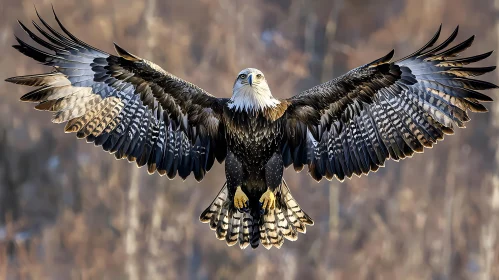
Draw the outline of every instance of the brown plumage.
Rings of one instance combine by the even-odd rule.
[[[290,98],[291,105],[288,110],[287,127],[287,146],[284,151],[286,166],[293,164],[296,170],[301,170],[304,165],[308,165],[311,176],[317,180],[337,178],[341,180],[354,174],[359,176],[377,170],[389,158],[397,160],[412,156],[416,152],[422,152],[425,147],[430,148],[446,134],[453,134],[454,127],[464,127],[464,123],[470,120],[466,111],[477,112],[487,112],[486,108],[479,102],[493,101],[490,97],[476,91],[497,88],[495,84],[471,78],[493,71],[496,67],[464,67],[469,64],[487,58],[492,52],[467,58],[456,58],[459,53],[471,46],[474,36],[451,48],[447,48],[457,36],[458,28],[443,43],[432,48],[440,36],[440,29],[424,47],[410,55],[392,63],[393,51],[386,56],[371,63],[355,69],[344,75]]]
[[[279,119],[285,114],[287,109],[290,104],[291,103],[286,100],[280,100],[280,104],[279,104],[274,108],[265,108],[262,113],[265,117],[266,118],[273,122]]]
[[[8,82],[24,85],[41,87],[24,95],[20,100],[28,102],[38,102],[36,109],[54,112],[53,122],[58,123],[67,122],[65,132],[76,132],[78,137],[102,146],[105,150],[114,152],[117,158],[127,158],[135,160],[139,166],[147,164],[149,172],[157,171],[172,178],[178,174],[185,179],[193,170],[197,180],[201,180],[216,158],[222,162],[225,156],[225,141],[220,134],[218,115],[225,100],[215,98],[193,84],[184,81],[168,73],[153,63],[133,55],[116,45],[119,56],[110,55],[86,44],[67,31],[56,16],[56,19],[65,35],[58,32],[47,24],[43,19],[39,18],[46,31],[35,23],[35,27],[46,39],[40,38],[20,22],[22,27],[34,41],[55,52],[52,54],[39,50],[19,39],[16,49],[42,63],[54,67],[54,72],[50,73],[9,78]],[[173,157],[187,160],[184,164],[170,162],[169,157],[170,152]],[[183,147],[180,151],[174,147]]]

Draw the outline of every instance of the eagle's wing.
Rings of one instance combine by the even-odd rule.
[[[34,26],[45,38],[40,37],[20,23],[22,27],[34,41],[52,52],[47,52],[36,48],[17,38],[19,45],[13,46],[22,53],[46,65],[53,66],[54,71],[50,73],[9,78],[7,82],[39,87],[23,96],[21,101],[38,102],[37,109],[54,112],[53,123],[67,122],[65,132],[77,132],[78,138],[83,138],[112,153],[119,159],[126,158],[130,161],[136,161],[138,166],[148,165],[148,171],[153,174],[156,170],[162,175],[167,174],[170,179],[177,175],[185,179],[192,171],[197,180],[201,180],[206,172],[212,167],[215,158],[220,162],[224,160],[226,153],[226,145],[219,119],[221,110],[225,99],[217,99],[200,88],[168,73],[153,63],[135,56],[116,46],[119,56],[111,55],[82,42],[64,28],[56,16],[57,21],[65,35],[55,30],[40,18],[41,22],[45,29],[33,22]]]
[[[393,52],[371,63],[352,70],[344,75],[294,96],[288,100],[291,104],[287,110],[286,137],[283,147],[283,155],[286,166],[293,164],[296,170],[301,170],[304,165],[308,165],[311,176],[317,180],[336,177],[341,180],[354,174],[359,175],[377,170],[389,158],[397,160],[412,156],[414,152],[423,152],[424,147],[430,148],[447,134],[452,134],[455,127],[464,127],[464,123],[470,120],[466,111],[477,112],[487,112],[486,108],[479,102],[492,101],[490,97],[475,91],[496,88],[494,84],[472,78],[491,71],[496,67],[467,67],[468,64],[487,58],[492,52],[467,58],[457,58],[458,54],[468,48],[473,42],[474,37],[448,49],[449,44],[456,38],[458,28],[441,44],[432,48],[439,36],[441,29],[423,48],[408,56],[395,62],[390,62]]]

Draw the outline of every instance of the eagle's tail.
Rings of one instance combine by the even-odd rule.
[[[200,221],[204,223],[209,223],[210,228],[216,231],[216,237],[220,240],[225,240],[229,246],[234,246],[239,240],[240,247],[243,249],[249,245],[252,239],[253,228],[253,217],[250,212],[240,212],[235,209],[229,198],[229,193],[226,182],[217,196],[207,209],[200,215]]]
[[[207,209],[201,214],[200,219],[202,223],[209,223],[211,229],[216,231],[217,238],[221,240],[225,240],[229,246],[233,246],[238,242],[241,249],[246,248],[250,243],[252,248],[257,248],[260,242],[264,247],[269,249],[273,246],[280,248],[286,239],[293,241],[297,240],[299,232],[306,233],[306,225],[313,225],[313,221],[300,207],[296,201],[292,196],[284,179],[276,194],[276,207],[272,210],[268,210],[261,216],[258,201],[250,201],[250,211],[246,212],[240,212],[234,208],[232,201],[230,201],[226,183],[215,199]]]

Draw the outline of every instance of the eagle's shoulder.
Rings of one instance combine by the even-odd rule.
[[[267,119],[273,122],[281,118],[285,113],[291,103],[289,101],[285,100],[278,100],[280,101],[276,106],[264,108],[262,111],[262,115]]]

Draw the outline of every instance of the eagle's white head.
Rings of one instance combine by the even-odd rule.
[[[233,88],[233,94],[229,103],[228,107],[237,111],[250,111],[276,107],[281,102],[272,96],[272,95],[264,75],[260,70],[253,68],[248,68],[241,71],[238,75]]]

